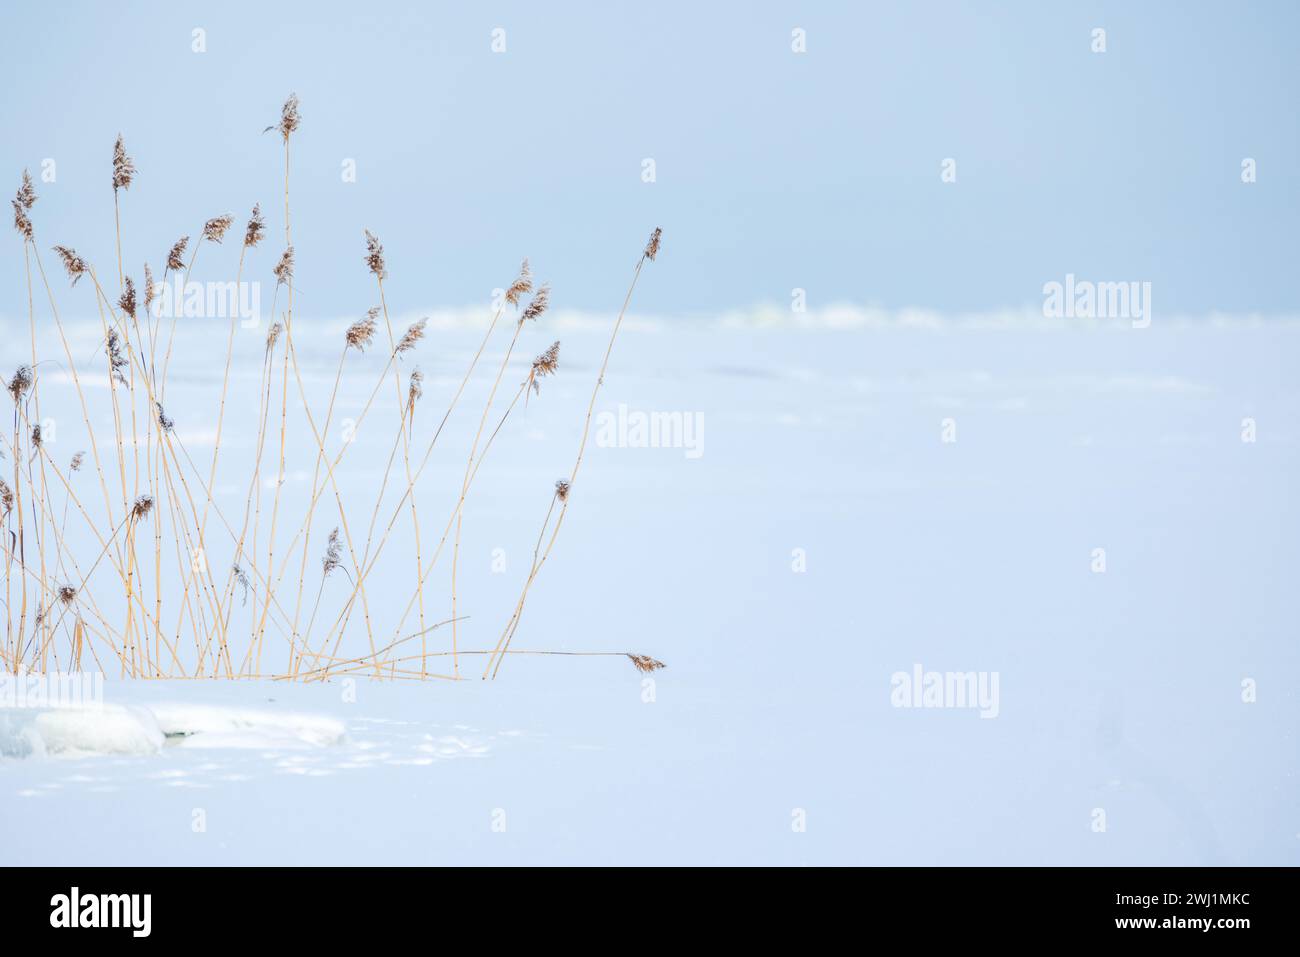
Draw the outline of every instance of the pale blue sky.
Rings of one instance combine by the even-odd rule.
[[[482,301],[527,254],[556,287],[556,303],[589,310],[616,307],[644,233],[661,224],[667,236],[661,279],[638,298],[642,311],[688,316],[789,298],[791,287],[806,287],[811,306],[838,301],[959,311],[1037,304],[1043,282],[1064,276],[1151,281],[1161,311],[1294,313],[1300,77],[1292,47],[1300,19],[1295,3],[1010,3],[565,4],[555,13],[531,3],[457,4],[314,3],[133,4],[126,14],[106,4],[67,3],[57,16],[34,4],[6,11],[7,54],[0,68],[0,169],[13,189],[23,168],[57,159],[58,184],[42,184],[35,216],[40,244],[64,243],[104,264],[112,258],[111,143],[121,130],[141,172],[123,205],[130,271],[210,216],[263,204],[278,236],[282,157],[275,134],[262,134],[290,90],[301,95],[304,124],[294,143],[294,199],[303,310],[347,315],[369,304],[360,264],[362,227],[377,231],[387,246],[395,296],[409,309]],[[16,238],[0,262],[0,315],[22,314],[25,294]],[[1240,160],[1258,160],[1259,183],[1239,183]],[[204,261],[209,269],[233,268],[234,246]],[[1090,53],[1090,30],[1107,29],[1108,53]],[[790,30],[807,29],[807,54],[790,52]],[[957,184],[939,182],[944,157],[958,160]],[[207,53],[190,52],[192,28],[207,29]],[[507,53],[490,52],[492,28],[507,30]],[[656,159],[658,182],[641,183],[642,158]],[[342,159],[358,161],[358,183],[341,182]],[[258,264],[267,271],[280,244],[273,238]]]

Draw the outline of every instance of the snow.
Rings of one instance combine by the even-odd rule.
[[[0,709],[0,755],[11,758],[71,757],[120,754],[153,754],[161,750],[165,737],[154,715],[149,709],[131,705],[114,705],[100,708],[58,709]]]
[[[101,720],[9,709],[0,716],[0,864],[1300,864],[1295,730],[1300,726],[1300,649],[1294,640],[1297,546],[1294,477],[1300,469],[1300,327],[1288,322],[1161,324],[1148,329],[885,326],[816,329],[641,321],[618,342],[599,409],[700,411],[708,421],[700,458],[675,449],[590,447],[556,551],[533,590],[515,648],[639,652],[668,665],[644,677],[624,658],[509,657],[497,681],[479,681],[483,659],[461,659],[462,681],[123,681],[109,674]],[[586,400],[605,343],[599,325],[564,330],[561,372],[501,434],[467,504],[461,566],[461,649],[493,645],[517,595],[554,480],[571,465]],[[923,670],[999,673],[997,718],[971,710],[892,707],[891,674]],[[202,429],[221,373],[202,357],[224,350],[223,329],[185,328],[167,408],[182,427]],[[472,401],[449,424],[418,502],[430,526],[460,480],[481,405]],[[386,426],[361,430],[338,478],[363,530],[393,435]],[[417,430],[432,427],[476,332],[450,328],[419,357],[427,378]],[[302,319],[300,360],[314,388],[330,388],[341,326]],[[393,569],[375,578],[370,607],[387,629],[412,592],[403,539],[392,541]],[[241,340],[230,417],[254,408],[262,329]],[[233,468],[217,500],[240,516],[252,437],[234,428],[222,439]],[[355,417],[380,366],[368,353],[345,384],[338,415]],[[76,405],[60,409],[53,385],[41,398],[59,419],[58,456],[78,449]],[[437,574],[425,588],[430,617],[449,611],[448,578]],[[552,330],[527,328],[526,358],[550,344]],[[364,650],[365,631],[350,631],[339,655]],[[956,419],[957,443],[940,443],[942,419]],[[268,643],[267,670],[284,669],[283,651]],[[1106,573],[1089,570],[1094,547],[1107,550]],[[1245,417],[1258,422],[1258,442],[1240,441]],[[285,501],[306,494],[291,467]],[[246,629],[251,610],[236,603],[232,627]],[[1245,679],[1258,683],[1257,701],[1242,701]],[[491,382],[486,373],[471,384],[478,402]],[[806,552],[806,572],[792,570],[792,550]],[[1105,809],[1106,832],[1092,830],[1094,809]],[[450,647],[443,630],[429,650]]]

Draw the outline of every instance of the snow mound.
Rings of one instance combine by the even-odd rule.
[[[157,754],[165,745],[189,748],[238,748],[271,750],[320,748],[344,743],[346,731],[343,722],[321,715],[285,713],[196,705],[162,704],[148,706],[114,705],[83,709],[0,709],[0,756],[14,758],[75,757],[96,755]]]
[[[0,755],[11,757],[77,756],[95,754],[151,754],[160,751],[164,742],[164,734],[149,709],[130,705],[79,709],[0,709]]]
[[[158,704],[151,707],[161,731],[177,746],[199,748],[299,749],[325,747],[342,744],[347,730],[341,721],[322,715],[287,713],[186,704]]]

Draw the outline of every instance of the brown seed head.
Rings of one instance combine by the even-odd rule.
[[[6,386],[15,403],[21,402],[32,384],[33,376],[31,367],[24,365],[18,368]]]
[[[43,436],[42,429],[40,424],[36,424],[31,429],[31,443],[33,447],[39,449],[43,442]]]
[[[366,347],[371,344],[377,328],[376,317],[378,313],[378,308],[371,308],[364,319],[358,321],[349,326],[345,335],[346,348],[353,348],[363,352]]]
[[[147,517],[153,508],[154,502],[152,496],[145,494],[137,498],[131,510],[131,517],[133,521],[138,521]]]
[[[571,487],[570,480],[561,478],[555,482],[555,496],[562,502],[567,501]]]
[[[105,346],[109,361],[111,379],[115,380],[124,386],[128,385],[126,373],[130,362],[122,352],[120,338],[116,330],[109,330]]]
[[[401,354],[413,349],[419,341],[423,338],[425,328],[427,323],[427,319],[422,318],[410,326],[399,342],[395,350],[395,354]]]
[[[83,464],[85,455],[84,451],[78,451],[73,456],[70,462],[70,469],[74,472],[80,471]]]
[[[656,670],[666,667],[663,663],[648,656],[643,655],[626,654],[638,671],[645,673],[650,673]]]
[[[32,241],[34,230],[30,219],[27,215],[23,206],[16,199],[12,203],[14,214],[14,226],[17,232],[22,236],[25,241]]]
[[[119,301],[119,306],[125,314],[133,318],[136,316],[137,308],[136,290],[132,279],[128,275],[124,280],[124,289]]]
[[[408,398],[407,404],[409,412],[413,412],[415,404],[423,395],[423,390],[422,386],[424,375],[417,367],[411,374],[409,379]]]
[[[136,171],[132,159],[125,153],[123,137],[119,134],[115,143],[113,159],[113,187],[116,193],[117,189],[129,188]]]
[[[34,190],[33,182],[28,171],[24,170],[22,177],[22,183],[16,195],[15,202],[22,206],[25,210],[30,211],[37,198],[36,194]]]
[[[561,344],[557,341],[533,361],[526,384],[531,387],[533,393],[540,394],[539,378],[555,374],[558,367],[558,353]]]
[[[72,603],[77,598],[77,589],[70,585],[63,585],[58,590],[57,597],[63,604],[68,605]]]
[[[14,495],[11,489],[4,479],[0,477],[0,514],[6,514],[12,511],[14,504]]]
[[[286,144],[291,134],[297,130],[300,124],[299,99],[296,93],[290,95],[282,107],[282,117],[278,128]]]
[[[70,248],[62,246],[54,246],[53,250],[59,255],[69,276],[72,286],[76,284],[80,277],[88,271],[88,264]]]
[[[366,246],[367,250],[365,260],[370,271],[381,280],[387,277],[383,248],[378,238],[369,231],[365,229]]]
[[[268,332],[266,343],[266,348],[269,353],[274,348],[283,328],[281,322],[275,322],[271,327]]]
[[[247,225],[244,243],[245,247],[255,247],[263,238],[265,222],[260,210],[260,204],[256,204],[253,209]]]
[[[512,304],[517,306],[522,295],[532,292],[533,287],[529,261],[525,258],[522,263],[518,278],[513,282],[505,294],[506,300]]]
[[[661,227],[656,227],[652,233],[644,251],[644,258],[654,261],[659,251],[662,232]]]
[[[155,403],[159,425],[163,432],[169,434],[173,432],[175,426],[175,422],[171,417],[167,415],[161,403]]]
[[[549,305],[549,298],[550,288],[548,284],[543,284],[537,291],[520,315],[519,321],[522,325],[525,320],[536,320],[546,311]]]
[[[203,228],[203,238],[214,243],[220,243],[228,229],[233,225],[234,217],[228,214],[207,220]]]
[[[291,284],[293,276],[294,260],[294,250],[292,246],[288,246],[285,250],[279,262],[274,268],[273,272],[277,279],[277,284]]]
[[[327,576],[341,566],[341,549],[339,537],[339,528],[337,527],[329,534],[326,552],[322,559],[323,575]]]
[[[183,236],[174,244],[168,254],[166,262],[166,268],[171,271],[176,272],[184,270],[185,266],[183,259],[183,255],[187,246],[189,238],[188,236]]]
[[[153,275],[150,267],[147,262],[144,265],[145,286],[144,295],[144,306],[147,313],[155,295]]]

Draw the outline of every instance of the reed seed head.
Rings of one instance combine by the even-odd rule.
[[[529,261],[526,257],[522,262],[519,276],[506,291],[505,296],[506,300],[512,304],[517,306],[522,296],[532,291],[533,287]]]
[[[32,385],[33,377],[33,372],[30,366],[23,365],[18,368],[6,386],[15,403],[21,402]]]
[[[84,451],[77,451],[72,457],[70,464],[70,468],[72,472],[78,472],[82,467],[85,455]]]
[[[232,572],[236,582],[242,587],[243,593],[243,604],[246,605],[250,584],[247,574],[239,564],[232,565]]]
[[[129,361],[123,354],[121,346],[121,340],[115,329],[108,332],[105,346],[109,361],[110,371],[110,377],[124,386],[128,386],[126,371],[129,366]]]
[[[637,670],[643,673],[649,673],[666,667],[662,662],[645,655],[626,654]]]
[[[154,500],[152,496],[147,494],[143,494],[136,499],[132,507],[130,515],[133,521],[138,521],[147,517],[152,510],[154,504]]]
[[[119,134],[115,143],[113,159],[113,187],[115,192],[119,189],[129,188],[136,170],[132,160],[125,152],[123,137]]]
[[[183,256],[189,240],[189,236],[183,236],[173,245],[168,254],[166,262],[166,268],[171,271],[176,272],[184,270],[185,266]]]
[[[155,296],[155,292],[153,276],[151,269],[147,261],[144,265],[145,286],[144,293],[144,303],[145,311],[148,312],[151,304]]]
[[[561,478],[555,481],[555,496],[562,502],[566,502],[570,492],[571,484],[568,479]]]
[[[410,326],[397,345],[394,353],[399,355],[414,349],[417,343],[423,338],[427,320],[422,318]]]
[[[407,403],[408,411],[413,412],[415,404],[423,395],[423,373],[417,368],[411,374],[409,378],[408,397]]]
[[[560,342],[556,341],[544,352],[533,361],[528,380],[529,384],[535,393],[540,394],[539,379],[556,373],[558,366],[558,353],[560,346]]]
[[[39,449],[43,443],[43,435],[40,423],[31,427],[31,444],[34,449]]]
[[[25,240],[31,241],[33,237],[33,227],[28,214],[37,199],[29,172],[24,170],[21,184],[12,203],[14,212],[14,227]]]
[[[167,415],[161,403],[155,403],[159,425],[163,432],[169,434],[174,431],[175,423],[173,419]]]
[[[293,246],[288,246],[283,253],[279,262],[274,268],[273,272],[277,279],[277,285],[284,284],[286,285],[291,284],[293,276],[294,260],[294,251]]]
[[[282,324],[277,321],[271,327],[268,332],[266,343],[266,348],[268,353],[273,350],[283,329]]]
[[[14,226],[17,232],[22,236],[25,241],[31,241],[33,238],[34,230],[30,219],[21,203],[15,199],[12,203],[14,214]]]
[[[365,229],[366,247],[366,255],[365,260],[371,273],[381,280],[387,278],[383,247],[378,238],[369,231]]]
[[[378,314],[378,308],[372,307],[365,318],[356,322],[349,326],[345,335],[345,348],[354,348],[361,352],[371,344],[377,328],[376,318]]]
[[[331,572],[341,567],[341,549],[339,537],[339,528],[335,527],[329,536],[325,553],[322,559],[323,575],[327,577]]]
[[[25,210],[30,211],[37,198],[31,177],[28,171],[24,170],[22,176],[22,183],[16,195],[15,202],[22,206]]]
[[[548,284],[543,284],[536,293],[522,312],[519,319],[520,324],[527,320],[536,320],[549,308],[549,300],[550,288]]]
[[[131,277],[126,276],[123,283],[124,289],[119,301],[119,306],[126,315],[135,318],[137,311],[137,302],[135,286]]]
[[[662,228],[656,227],[652,233],[646,246],[644,252],[644,258],[654,261],[659,251],[662,233]]]
[[[255,204],[246,227],[246,232],[244,242],[245,247],[255,247],[263,238],[265,223],[263,216],[260,210],[260,204]]]
[[[58,600],[65,605],[70,605],[76,598],[78,593],[76,588],[70,585],[65,584],[60,587],[57,592]]]
[[[207,220],[203,228],[203,239],[220,244],[227,230],[233,225],[234,217],[230,213]]]
[[[70,248],[56,245],[52,248],[59,256],[71,281],[74,286],[81,276],[88,271],[88,264]]]
[[[0,514],[7,514],[12,511],[14,504],[14,495],[12,490],[4,479],[0,477]]]
[[[282,117],[278,128],[286,144],[291,134],[297,130],[300,124],[299,97],[294,93],[288,97],[282,108]]]

